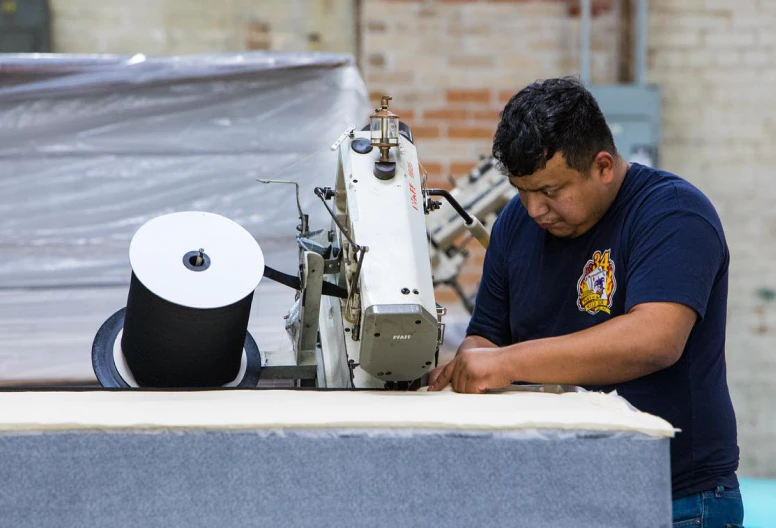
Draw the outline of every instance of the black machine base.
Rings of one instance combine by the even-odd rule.
[[[105,388],[133,388],[120,374],[114,359],[114,346],[120,332],[123,328],[126,308],[122,308],[105,321],[98,331],[94,340],[92,350],[92,363],[94,372],[100,384]],[[254,388],[259,382],[262,362],[260,352],[256,343],[250,333],[246,332],[244,347],[244,352],[247,362],[245,372],[234,388]]]

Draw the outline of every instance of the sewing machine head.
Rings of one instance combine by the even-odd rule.
[[[358,357],[356,361],[364,372],[383,381],[410,381],[420,378],[434,366],[436,353],[442,341],[441,314],[436,305],[428,250],[423,197],[424,184],[416,150],[408,130],[403,134],[399,134],[399,118],[388,110],[389,98],[384,96],[381,107],[371,116],[370,131],[355,133],[340,145],[335,210],[343,220],[348,236],[339,233],[345,255],[342,270],[350,295],[343,312],[347,327],[351,327],[349,339],[358,345]]]
[[[332,216],[332,227],[327,236],[332,245],[332,254],[338,255],[338,268],[325,275],[325,280],[343,286],[347,291],[347,298],[338,303],[330,302],[320,314],[321,345],[330,349],[322,354],[330,362],[348,361],[354,386],[382,387],[387,382],[409,382],[423,377],[436,364],[436,355],[443,339],[442,309],[436,306],[425,219],[424,182],[410,130],[401,126],[396,115],[387,110],[390,98],[386,96],[365,131],[355,131],[352,127],[334,146],[338,151],[338,166],[335,188],[317,190]],[[325,321],[326,317],[342,320],[341,326]],[[335,336],[338,331],[344,335],[344,344]]]

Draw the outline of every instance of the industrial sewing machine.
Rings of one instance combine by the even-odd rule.
[[[318,387],[408,388],[436,365],[438,351],[443,342],[446,310],[435,302],[434,284],[452,283],[466,255],[455,243],[466,230],[486,248],[490,236],[477,217],[466,212],[467,207],[483,215],[499,211],[514,193],[506,179],[490,167],[453,192],[427,188],[425,172],[419,162],[411,131],[388,109],[390,97],[384,96],[367,129],[358,132],[352,125],[331,147],[339,153],[335,186],[314,189],[333,219],[330,228],[311,231],[300,208],[299,247],[300,264],[299,293],[286,321],[299,365],[316,362]],[[432,197],[445,197],[455,210],[449,214],[433,212],[442,205]],[[280,274],[270,269],[265,275],[276,280]],[[440,217],[427,225],[426,215]],[[461,207],[455,195],[465,199],[466,207]],[[434,277],[436,269],[442,277]]]
[[[446,309],[436,302],[434,288],[437,284],[450,284],[460,292],[456,277],[467,256],[461,240],[466,231],[486,248],[490,235],[474,213],[492,218],[516,193],[487,159],[451,192],[428,188],[409,127],[388,109],[390,97],[386,95],[363,131],[351,125],[330,148],[339,154],[334,186],[313,189],[332,219],[330,227],[312,231],[299,203],[299,186],[296,182],[267,180],[263,183],[294,183],[297,192],[299,274],[284,274],[266,265],[252,235],[226,218],[200,212],[180,213],[154,219],[137,231],[130,249],[133,277],[126,309],[119,310],[103,324],[93,343],[93,367],[100,383],[107,387],[167,386],[174,387],[222,385],[225,380],[240,388],[254,386],[259,377],[298,380],[300,385],[327,388],[384,388],[401,390],[416,387],[437,363],[439,350],[444,341]],[[253,288],[262,275],[259,266],[264,266],[263,276],[291,287],[298,293],[285,319],[292,346],[292,357],[269,361],[247,331],[244,343],[236,335],[247,322]],[[435,198],[444,197],[454,210],[437,212],[443,204]],[[237,284],[240,293],[224,298],[224,290]],[[237,245],[220,243],[225,238],[243,241]],[[470,303],[461,292],[463,302],[470,308]],[[252,263],[240,268],[239,260]],[[159,270],[166,270],[163,278],[157,277]],[[144,381],[136,379],[142,369]]]

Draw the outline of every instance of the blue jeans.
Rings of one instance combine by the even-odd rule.
[[[718,486],[716,490],[704,492],[678,499],[673,501],[673,528],[741,528],[743,524],[743,504],[740,489],[726,489],[722,486]]]

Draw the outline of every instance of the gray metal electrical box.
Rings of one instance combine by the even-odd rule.
[[[0,0],[0,53],[44,53],[51,52],[50,15],[48,0]]]
[[[589,88],[600,107],[612,132],[617,150],[627,160],[658,168],[661,121],[660,94],[658,86],[643,84],[627,85],[595,86]]]

